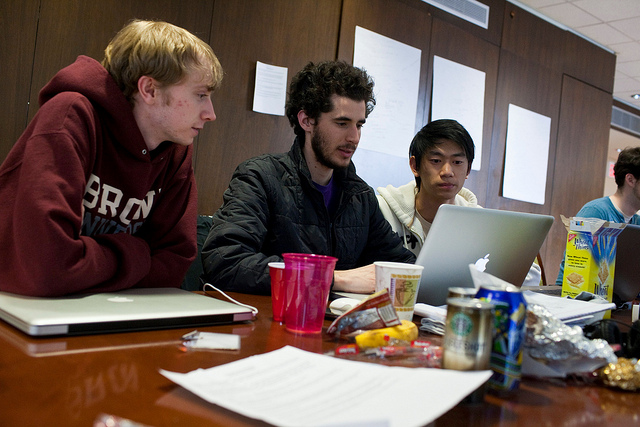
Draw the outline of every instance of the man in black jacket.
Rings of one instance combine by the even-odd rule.
[[[366,72],[343,62],[328,61],[316,64],[310,63],[292,79],[286,113],[297,137],[288,153],[260,156],[246,161],[238,166],[224,195],[224,205],[214,214],[212,227],[202,251],[204,280],[229,291],[262,294],[270,294],[269,262],[282,260],[282,253],[292,252],[330,255],[337,258],[333,290],[362,293],[373,292],[375,285],[374,261],[415,262],[415,256],[403,247],[401,240],[392,230],[380,211],[374,192],[356,173],[351,158],[359,143],[361,128],[374,105],[373,82]]]

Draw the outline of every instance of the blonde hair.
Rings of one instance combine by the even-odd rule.
[[[154,21],[133,20],[119,31],[106,47],[102,64],[114,79],[129,102],[137,91],[138,80],[143,76],[152,77],[164,86],[179,83],[189,71],[201,71],[210,90],[214,90],[220,85],[223,75],[223,70],[211,47],[199,38],[184,29],[166,22]]]

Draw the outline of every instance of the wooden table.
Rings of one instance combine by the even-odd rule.
[[[326,335],[306,336],[291,334],[281,325],[271,321],[270,297],[232,294],[237,299],[257,307],[261,311],[256,321],[242,324],[197,328],[203,331],[239,334],[241,338],[241,351],[181,351],[180,337],[193,329],[180,329],[73,337],[36,339],[23,334],[4,322],[0,322],[0,426],[90,426],[102,412],[152,426],[241,426],[265,424],[208,403],[191,394],[159,374],[158,369],[182,372],[224,364],[252,355],[268,352],[289,345],[315,352],[332,351],[338,344]],[[630,393],[593,385],[569,385],[563,381],[536,380],[525,378],[518,392],[506,399],[487,394],[483,403],[458,405],[435,422],[435,426],[535,426],[632,425],[640,422],[640,393]],[[429,336],[436,344],[441,337]]]

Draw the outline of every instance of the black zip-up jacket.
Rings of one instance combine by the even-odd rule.
[[[275,155],[264,155],[247,160],[238,166],[225,193],[223,206],[214,214],[212,227],[202,249],[204,280],[224,290],[247,293],[268,295],[270,291],[269,262],[282,261],[282,254],[288,252],[330,255],[338,258],[335,270],[346,270],[368,265],[376,261],[415,262],[415,256],[403,246],[401,240],[382,215],[373,189],[357,176],[352,162],[346,170],[334,170],[333,180],[337,180],[339,202],[333,220],[325,206],[322,194],[314,185],[297,138],[289,152]]]

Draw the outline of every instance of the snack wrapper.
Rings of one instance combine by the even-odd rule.
[[[615,388],[619,388],[628,391],[640,391],[640,362],[635,359],[619,358],[616,363],[610,363],[600,370],[598,374],[605,385]]]
[[[363,300],[357,305],[344,313],[334,320],[327,330],[327,334],[343,335],[347,335],[360,330],[364,330],[379,329],[399,325],[401,324],[390,297],[388,289],[384,289],[375,293]]]
[[[401,343],[395,342],[390,345],[385,346],[361,349],[357,344],[348,344],[337,347],[334,351],[324,353],[329,356],[338,357],[356,361],[369,361],[374,360],[378,363],[393,366],[416,367],[441,368],[442,354],[442,347],[423,340],[413,340],[415,341]]]

